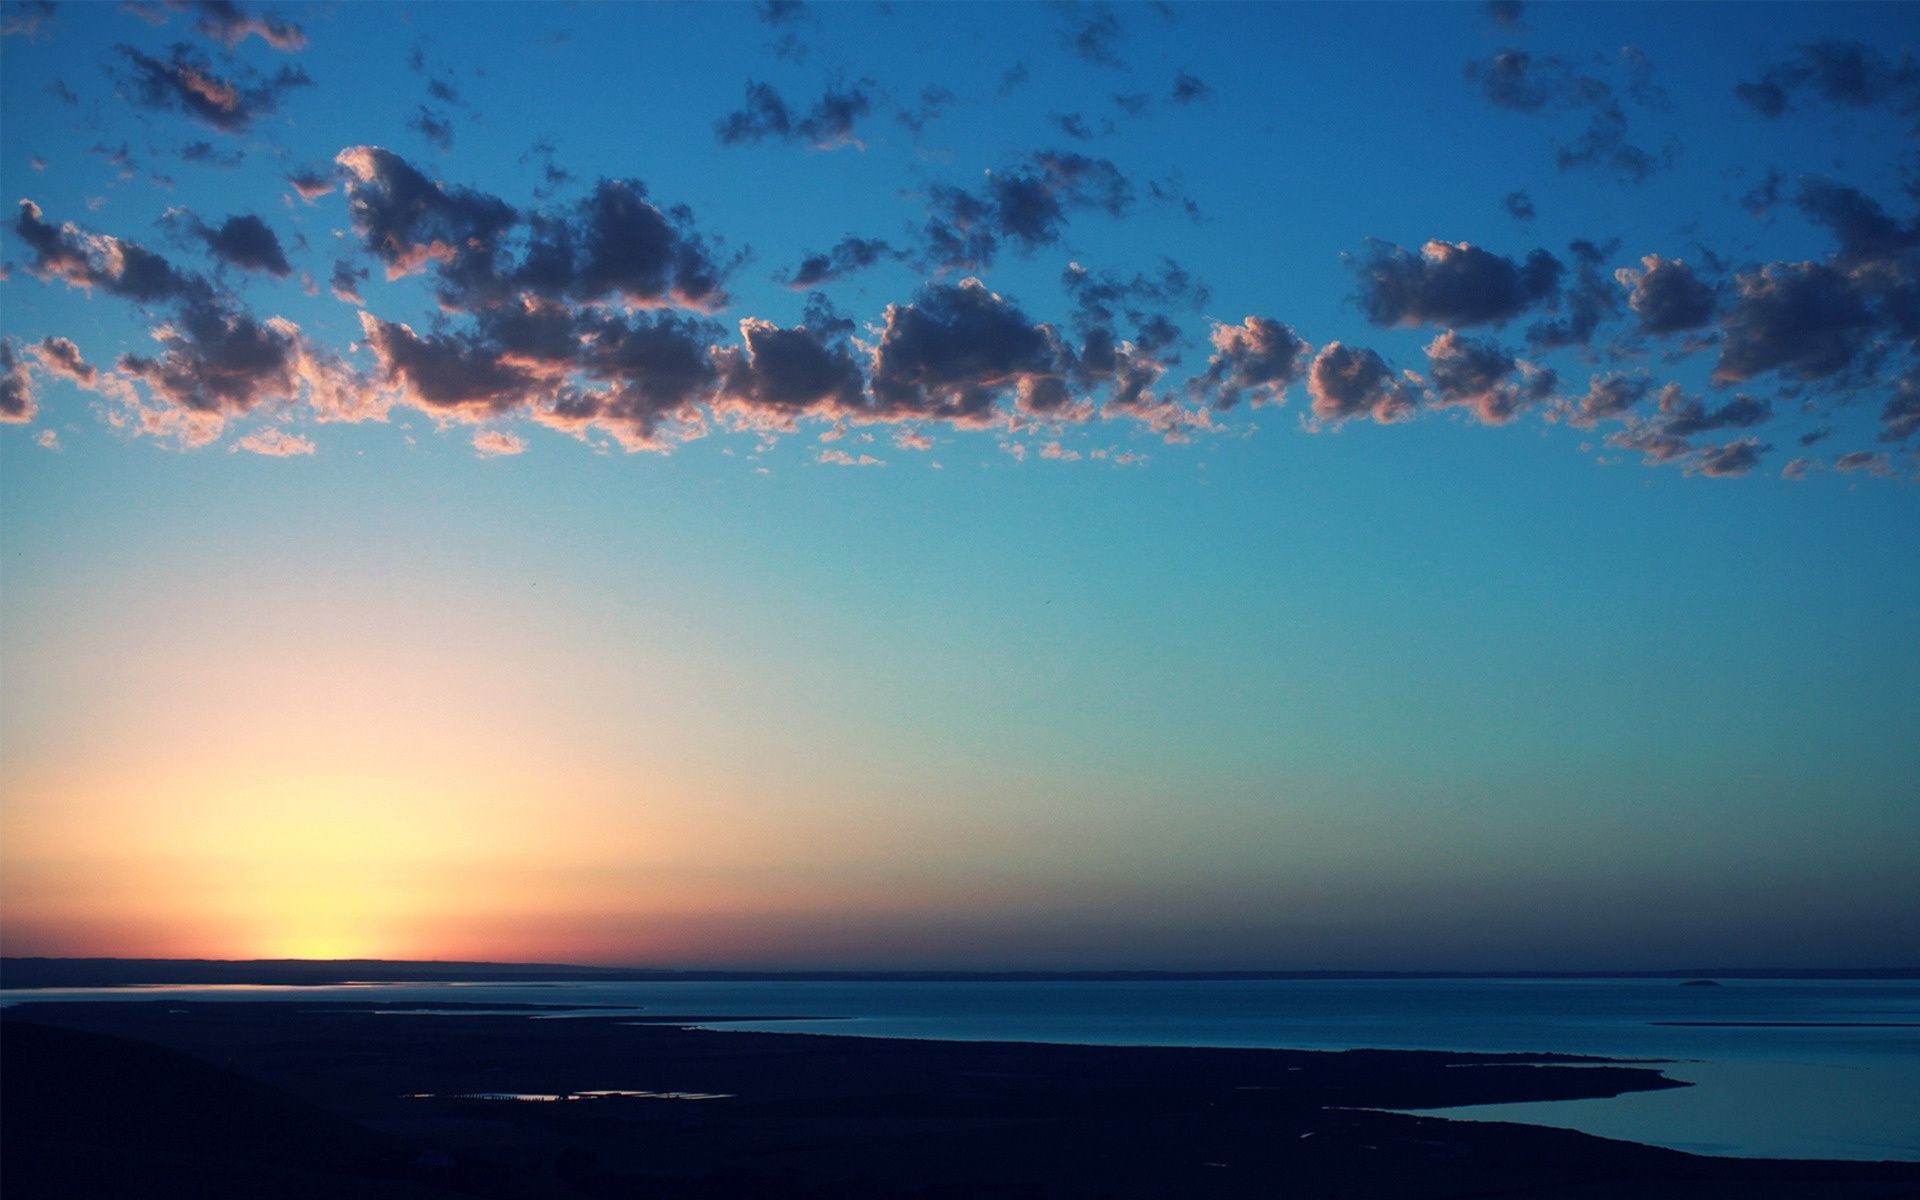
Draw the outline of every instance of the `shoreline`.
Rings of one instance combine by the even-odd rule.
[[[542,1017],[539,1005],[507,1014],[381,1013],[391,1004],[154,1000],[113,1003],[26,1002],[0,1013],[8,1067],[0,1082],[9,1134],[1,1157],[9,1196],[108,1194],[159,1169],[185,1195],[238,1187],[308,1195],[282,1178],[267,1188],[258,1171],[314,1177],[312,1193],[417,1196],[1052,1196],[1271,1195],[1282,1181],[1296,1195],[1443,1197],[1497,1190],[1605,1185],[1653,1196],[1774,1195],[1889,1197],[1920,1191],[1920,1164],[1707,1157],[1536,1126],[1454,1121],[1395,1110],[1608,1097],[1685,1087],[1645,1064],[1585,1056],[1382,1050],[1318,1051],[971,1042],[685,1028],[686,1015]],[[216,1128],[224,1105],[253,1114],[270,1161]],[[462,1096],[645,1093],[539,1105]],[[358,1173],[349,1187],[332,1178],[346,1164]]]

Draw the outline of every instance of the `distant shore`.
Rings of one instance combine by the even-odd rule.
[[[1679,1086],[1653,1066],[1574,1056],[1380,1051],[1334,1052],[942,1042],[686,1029],[693,1015],[543,1017],[542,1008],[378,1003],[154,1000],[106,1004],[27,1000],[0,1012],[1,1183],[9,1199],[225,1195],[427,1197],[988,1197],[1449,1197],[1510,1192],[1595,1195],[1892,1198],[1920,1190],[1920,1164],[1715,1159],[1533,1126],[1451,1121],[1382,1110],[1598,1097]]]
[[[241,985],[264,986],[333,986],[355,983],[527,982],[702,982],[795,981],[818,982],[1224,981],[1233,980],[1575,979],[1592,978],[1703,980],[1734,979],[1791,980],[1920,980],[1920,966],[1800,968],[1732,967],[1637,970],[1380,971],[1376,970],[1237,970],[1203,971],[1116,970],[1020,971],[938,970],[760,970],[684,969],[555,964],[360,959],[340,960],[242,960],[0,957],[0,988],[13,990],[96,987]]]

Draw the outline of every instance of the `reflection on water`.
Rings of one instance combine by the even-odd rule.
[[[1691,1088],[1632,1093],[1609,1099],[1482,1105],[1416,1111],[1419,1115],[1549,1126],[1709,1155],[1908,1160],[1920,1158],[1920,1098],[1912,1072],[1870,1063],[1747,1062],[1681,1062],[1662,1068],[1666,1076],[1694,1084]]]

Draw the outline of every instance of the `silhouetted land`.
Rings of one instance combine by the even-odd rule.
[[[1447,1121],[1357,1110],[1602,1096],[1674,1085],[1649,1068],[1561,1056],[1140,1048],[914,1041],[678,1029],[675,1015],[539,1019],[540,1008],[447,1016],[449,1006],[324,1002],[151,1002],[29,1003],[0,1011],[0,1190],[10,1199],[148,1196],[669,1198],[752,1197],[1457,1197],[1499,1194],[1570,1197],[1909,1197],[1920,1194],[1920,1164],[1789,1162],[1705,1158],[1543,1128]],[[533,1102],[467,1098],[476,1093],[566,1094],[594,1090],[724,1094],[711,1100],[620,1098]]]
[[[1289,971],[1170,972],[1166,971],[784,971],[672,970],[551,964],[376,960],[215,960],[0,957],[0,987],[21,988],[228,984],[314,986],[359,982],[521,982],[610,981],[665,982],[782,980],[797,981],[996,981],[1307,980],[1311,979],[1670,978],[1699,982],[1723,979],[1920,979],[1920,968],[1732,968],[1599,972],[1514,971],[1500,972]]]

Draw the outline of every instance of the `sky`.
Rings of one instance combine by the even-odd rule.
[[[24,4],[7,1],[0,47],[0,949],[11,955],[444,958],[736,967],[1500,970],[1914,964],[1920,917],[1920,67],[1916,5],[1708,5]]]

